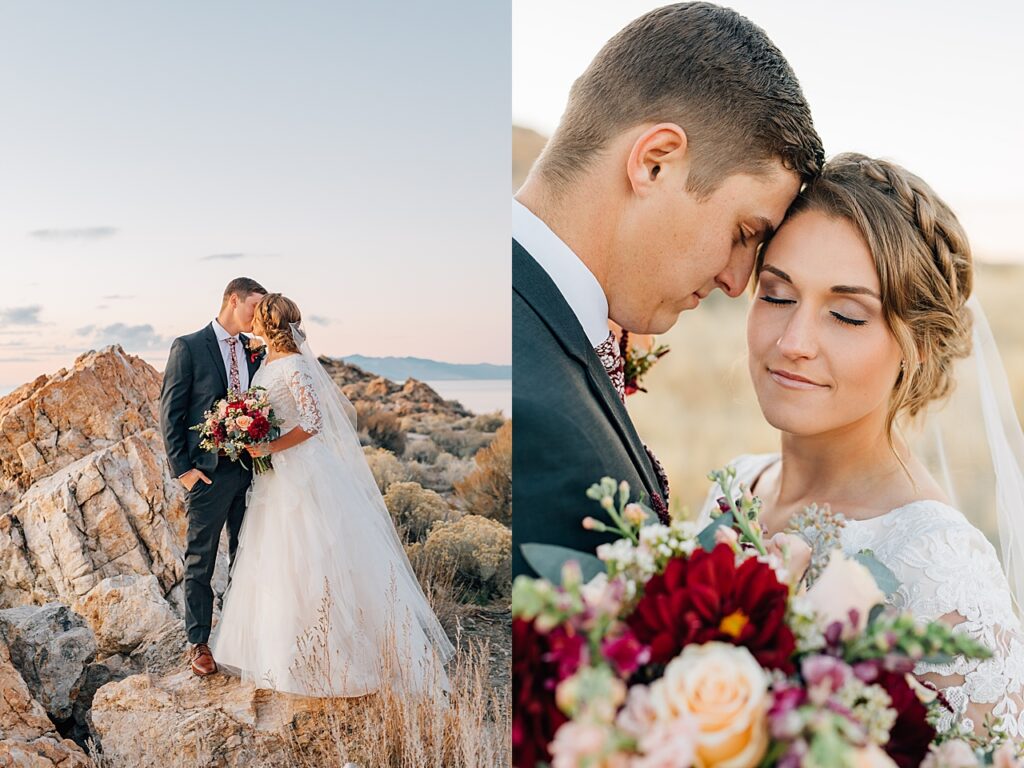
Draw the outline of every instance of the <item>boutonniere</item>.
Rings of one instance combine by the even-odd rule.
[[[659,359],[670,351],[669,346],[664,344],[655,345],[653,335],[646,350],[631,346],[629,339],[629,332],[623,329],[619,341],[619,345],[624,367],[625,391],[626,396],[639,392],[648,392],[641,384],[641,380]]]
[[[250,365],[266,355],[266,345],[257,343],[254,338],[249,337],[246,343],[246,349],[248,353]]]

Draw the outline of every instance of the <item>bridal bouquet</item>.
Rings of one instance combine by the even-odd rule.
[[[247,446],[267,443],[279,437],[281,420],[276,416],[270,405],[266,389],[256,385],[240,395],[229,389],[227,397],[219,401],[204,414],[204,421],[190,428],[201,433],[202,439],[199,446],[205,450],[217,452],[222,451],[233,461],[240,460]],[[268,455],[254,458],[254,470],[258,475],[272,469],[271,457]]]
[[[518,577],[513,588],[513,761],[516,768],[687,768],[691,766],[860,766],[975,765],[986,759],[980,745],[964,733],[945,734],[941,744],[934,727],[946,704],[942,696],[910,674],[918,660],[947,660],[957,654],[987,659],[989,650],[938,622],[924,625],[884,608],[884,591],[896,589],[891,572],[868,555],[849,557],[832,550],[809,589],[804,582],[811,548],[764,540],[758,518],[759,500],[733,493],[734,472],[711,473],[724,491],[719,515],[703,532],[687,520],[661,524],[643,504],[628,503],[629,487],[606,477],[586,494],[602,505],[613,525],[587,517],[584,527],[620,533],[621,539],[599,546],[596,556],[543,545],[523,545],[524,555],[543,578]],[[1016,764],[1008,745],[996,754],[996,764]]]

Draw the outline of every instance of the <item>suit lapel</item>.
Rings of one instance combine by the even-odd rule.
[[[513,239],[513,289],[537,314],[547,326],[568,356],[577,361],[585,370],[596,398],[625,445],[640,476],[644,479],[649,497],[660,492],[660,486],[641,440],[600,359],[589,342],[578,320],[550,277],[521,245]]]
[[[228,384],[227,375],[222,354],[219,347],[219,342],[214,331],[212,322],[206,327],[206,343],[225,390],[227,392]]]

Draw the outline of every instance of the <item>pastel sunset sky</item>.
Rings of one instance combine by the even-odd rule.
[[[213,319],[227,280],[243,274],[295,299],[303,310],[314,349],[321,354],[409,355],[463,363],[510,363],[511,349],[507,198],[510,148],[510,11],[507,3],[468,3],[451,0],[393,5],[317,0],[302,2],[144,3],[115,0],[98,4],[66,2],[6,4],[0,19],[0,90],[6,113],[0,124],[0,276],[0,391],[71,364],[78,354],[116,341],[162,370],[172,337],[196,330]]]

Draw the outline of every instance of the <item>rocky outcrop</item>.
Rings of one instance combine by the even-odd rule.
[[[0,399],[0,475],[23,489],[99,449],[109,447],[128,436],[158,426],[159,373],[140,358],[125,353],[119,345],[81,355],[70,369],[64,369],[19,388]]]
[[[115,765],[163,765],[237,767],[287,765],[293,753],[288,744],[304,744],[303,755],[310,757],[328,745],[319,743],[325,736],[312,715],[317,701],[256,689],[252,685],[222,674],[201,680],[186,671],[167,676],[137,675],[106,685],[98,691],[93,701],[92,722],[101,740],[104,754]]]
[[[56,599],[72,605],[105,578],[125,574],[154,575],[166,595],[183,577],[182,555],[186,523],[183,489],[167,470],[161,439],[154,429],[146,429],[82,458],[32,485],[6,514],[0,516],[0,578],[4,584],[0,593],[5,605],[35,603]]]
[[[453,419],[472,415],[457,401],[445,400],[427,384],[409,377],[402,385],[381,376],[367,372],[356,366],[334,358],[320,357],[319,362],[351,401],[369,402],[384,410],[392,411],[399,416],[411,416],[436,414]]]
[[[79,693],[81,680],[87,665],[95,658],[96,644],[94,635],[82,618],[62,605],[54,603],[43,606],[26,606],[0,611],[0,633],[9,651],[11,661],[18,670],[35,700],[41,704],[46,713],[59,722],[71,718],[74,703]]]
[[[53,765],[62,768],[88,768],[93,764],[80,747],[73,742],[60,736],[40,703],[34,699],[26,683],[12,661],[10,651],[6,643],[0,637],[0,718],[0,766],[31,766],[35,768],[48,768]]]
[[[152,638],[156,637],[181,621],[164,597],[161,586],[155,575],[140,576],[132,574],[106,578],[73,604],[74,611],[81,615],[95,632],[98,651],[105,656],[113,654],[131,653]]]

